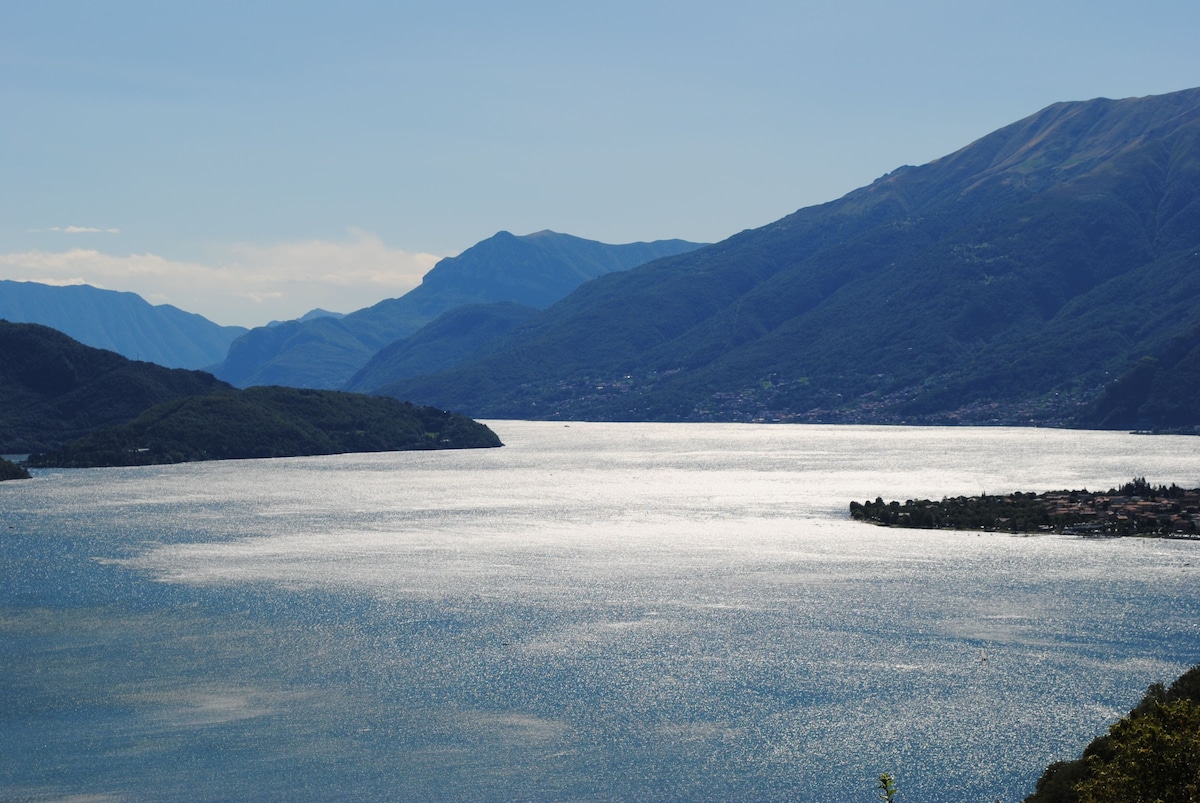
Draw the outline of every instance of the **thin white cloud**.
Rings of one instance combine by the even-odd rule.
[[[71,225],[62,227],[57,226],[40,229],[29,229],[31,233],[49,232],[75,234],[88,233],[96,233],[119,234],[121,229],[115,228],[83,227]]]
[[[273,302],[281,300],[286,296],[281,292],[240,292],[236,294],[240,298],[248,299],[256,303],[261,304],[267,302]]]
[[[349,243],[315,240],[263,246],[244,244],[235,245],[230,250],[235,263],[253,267],[259,275],[283,282],[304,282],[346,287],[359,286],[375,286],[386,290],[403,288],[403,293],[416,286],[424,275],[441,257],[430,254],[407,252],[389,248],[377,235],[351,228],[352,239]]]
[[[73,286],[91,284],[82,277],[58,278],[37,278],[18,276],[12,279],[12,281],[23,282],[33,282],[55,286]],[[95,286],[104,289],[103,286],[96,284]]]
[[[409,292],[441,257],[391,248],[373,234],[352,229],[348,241],[311,240],[266,246],[239,244],[226,248],[210,262],[172,260],[153,253],[119,255],[79,248],[62,251],[30,251],[0,255],[0,278],[17,278],[49,284],[85,284],[137,293],[153,303],[168,303],[223,324],[258,325],[273,319],[297,318],[316,306],[345,313]]]

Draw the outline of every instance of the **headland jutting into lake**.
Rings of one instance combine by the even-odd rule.
[[[936,502],[928,499],[884,502],[881,497],[865,503],[850,502],[850,515],[855,519],[882,525],[908,528],[974,530],[1034,533],[1059,533],[1099,536],[1134,536],[1200,538],[1200,489],[1185,489],[1175,485],[1154,487],[1141,477],[1122,486],[1099,494],[1083,490],[952,497]]]

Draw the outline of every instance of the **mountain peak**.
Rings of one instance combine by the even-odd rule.
[[[381,349],[414,333],[448,311],[467,305],[509,302],[540,309],[549,306],[586,281],[611,272],[625,270],[657,258],[696,248],[698,244],[670,241],[648,244],[610,245],[546,230],[519,237],[502,230],[453,257],[442,258],[423,278],[420,285],[400,298],[387,300],[336,320],[329,317],[289,322],[284,326],[252,331],[231,345],[227,359],[216,371],[219,377],[238,385],[273,384],[339,389]]]
[[[483,417],[625,420],[766,420],[859,423],[1075,424],[1184,426],[1200,422],[1200,88],[1167,95],[1054,104],[925,165],[899,168],[864,188],[711,246],[589,283],[509,334],[503,345],[448,373],[407,380],[390,392]]]

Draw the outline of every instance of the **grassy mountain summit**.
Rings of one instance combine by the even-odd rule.
[[[839,422],[1010,423],[1189,426],[1200,422],[1200,220],[1200,93],[1200,89],[1153,97],[1056,104],[926,165],[900,168],[839,200],[809,208],[711,246],[591,281],[488,347],[487,354],[449,371],[392,383],[385,391],[481,416],[626,420],[782,420]]]
[[[503,231],[455,256],[440,260],[417,287],[400,298],[388,299],[343,317],[293,321],[252,330],[233,343],[224,362],[213,370],[218,377],[240,387],[271,384],[339,389],[381,349],[411,335],[446,312],[461,306],[507,302],[538,308],[550,305],[587,280],[614,271],[623,271],[659,257],[695,249],[698,244],[677,240],[612,245],[548,231],[518,237]]]

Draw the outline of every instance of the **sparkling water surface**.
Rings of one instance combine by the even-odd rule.
[[[1200,659],[1200,542],[888,530],[848,520],[848,501],[1115,486],[1141,475],[1156,483],[1200,486],[1200,439],[1060,430],[493,422],[504,449],[226,462],[137,469],[47,470],[0,488],[0,800],[731,800],[870,801],[878,774],[891,772],[905,801],[1021,800],[1048,761],[1069,757],[1137,702],[1148,683],[1169,680]]]

